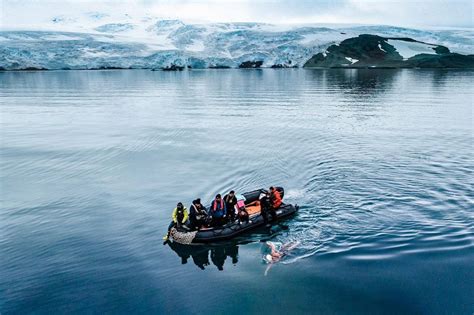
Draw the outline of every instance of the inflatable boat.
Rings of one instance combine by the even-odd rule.
[[[265,220],[261,214],[261,210],[259,202],[259,195],[267,191],[263,189],[260,189],[242,194],[245,198],[246,209],[249,214],[250,221],[240,223],[237,221],[228,223],[222,226],[216,227],[202,228],[197,231],[190,231],[185,229],[173,228],[172,227],[170,235],[173,241],[183,244],[198,243],[208,243],[231,239],[243,233],[247,232],[263,225],[265,225]],[[289,217],[298,211],[298,205],[287,204],[283,202],[280,207],[276,210],[277,220],[280,220]],[[275,187],[280,193],[283,200],[284,195],[284,189],[281,187]]]

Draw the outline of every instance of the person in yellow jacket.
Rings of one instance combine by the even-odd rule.
[[[182,203],[178,202],[177,206],[174,209],[172,213],[172,221],[169,226],[168,229],[167,235],[163,238],[166,241],[164,242],[168,241],[170,234],[171,229],[174,227],[186,227],[186,225],[188,221],[189,215],[186,207],[184,207]]]

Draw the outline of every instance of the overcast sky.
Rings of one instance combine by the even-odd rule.
[[[278,24],[283,23],[329,23],[384,24],[400,26],[427,27],[473,27],[473,0],[423,0],[419,1],[407,0],[388,1],[374,0],[336,0],[332,1],[322,0],[165,0],[94,1],[86,0],[0,0],[1,19],[0,24],[3,28],[20,28],[24,25],[40,25],[56,15],[70,15],[85,12],[97,11],[115,15],[128,13],[133,16],[141,16],[148,14],[165,18],[176,18],[191,22],[221,22],[252,21]]]

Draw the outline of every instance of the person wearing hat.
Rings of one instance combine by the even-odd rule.
[[[278,209],[281,205],[282,204],[282,200],[280,192],[274,187],[272,187],[274,186],[270,187],[270,198],[271,204],[274,210]]]
[[[238,195],[236,195],[237,202],[235,206],[235,209],[237,213],[237,217],[239,221],[239,224],[242,224],[244,222],[248,223],[252,223],[253,222],[249,220],[249,215],[247,210],[246,209],[245,203],[246,197],[240,194]]]
[[[193,230],[198,230],[207,223],[208,214],[205,207],[202,204],[200,198],[194,200],[191,205],[190,208],[190,225]]]
[[[231,190],[228,194],[224,196],[224,200],[227,212],[226,215],[226,220],[229,222],[234,222],[236,214],[234,208],[235,210],[235,206],[237,203],[237,198],[236,198],[234,190]]]
[[[220,194],[217,194],[215,198],[211,203],[211,207],[210,208],[209,213],[212,219],[211,224],[213,226],[222,226],[225,222],[226,213],[227,213],[226,205]]]
[[[271,221],[275,221],[277,217],[276,214],[275,210],[272,205],[271,199],[271,195],[270,191],[266,191],[262,193],[261,193],[259,197],[260,204],[261,208],[261,214],[263,218],[264,222],[267,227],[271,225],[269,222],[269,216],[271,216]]]
[[[186,224],[188,220],[189,214],[188,216],[187,208],[183,206],[184,205],[180,202],[179,201],[177,205],[174,209],[172,213],[172,221],[169,226],[168,229],[167,235],[166,236],[162,238],[166,241],[164,242],[168,241],[172,227],[186,227]]]
[[[279,246],[271,241],[266,241],[263,251],[264,252],[263,261],[268,264],[264,274],[266,276],[273,264],[279,262],[283,258],[289,254],[289,252],[296,248],[300,243],[300,241],[291,241],[285,244]]]

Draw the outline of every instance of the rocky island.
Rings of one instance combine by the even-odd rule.
[[[474,55],[464,55],[457,53],[452,53],[447,47],[440,45],[426,43],[409,38],[385,37],[367,34],[362,34],[357,37],[344,40],[339,44],[335,44],[328,47],[326,51],[316,54],[305,63],[303,67],[310,68],[474,68]]]

